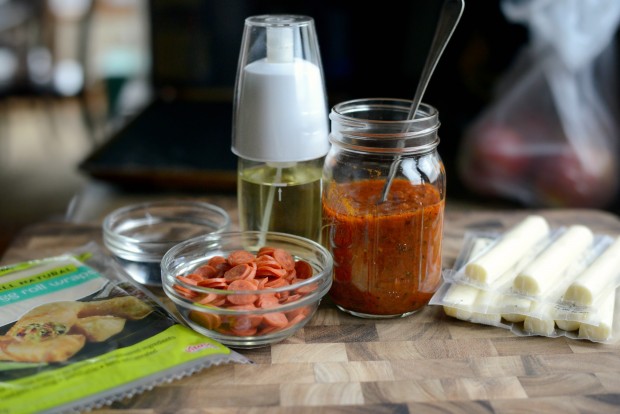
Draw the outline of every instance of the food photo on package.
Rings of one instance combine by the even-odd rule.
[[[252,363],[248,359],[223,345],[192,330],[181,323],[147,290],[133,283],[95,244],[91,243],[69,254],[0,267],[0,413],[77,412],[101,407],[121,399],[150,389],[157,385],[187,376],[212,366],[227,363]]]
[[[467,232],[462,248],[452,269],[444,269],[444,281],[429,303],[442,306],[447,315],[461,320],[509,329],[517,335],[562,336],[606,343],[615,342],[620,335],[616,292],[620,285],[620,237],[607,235],[594,234],[585,226],[573,225],[553,230],[542,216],[530,215],[502,234]],[[521,247],[521,241],[528,239],[529,247]]]

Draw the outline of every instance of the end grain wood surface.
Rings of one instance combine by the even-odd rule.
[[[620,412],[620,344],[600,344],[564,338],[518,337],[506,330],[464,322],[445,316],[441,308],[429,306],[417,314],[402,319],[368,320],[352,317],[340,311],[326,298],[309,324],[295,336],[273,346],[239,351],[254,361],[253,365],[232,364],[211,368],[187,378],[164,385],[101,409],[98,413],[140,414],[159,413],[310,413],[325,412],[356,413],[431,413],[560,412],[565,413]],[[447,211],[444,236],[444,267],[451,267],[460,248],[465,231],[471,229],[505,229],[532,213],[542,214],[555,226],[581,223],[600,233],[620,235],[620,219],[608,213],[588,210]],[[101,241],[100,224],[40,223],[29,227],[16,238],[0,261],[1,265],[58,254],[91,241]]]

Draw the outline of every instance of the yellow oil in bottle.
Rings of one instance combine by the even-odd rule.
[[[315,160],[292,163],[260,163],[239,159],[238,179],[239,217],[241,230],[272,231],[293,234],[311,239],[319,242],[321,225],[321,182],[323,158]]]

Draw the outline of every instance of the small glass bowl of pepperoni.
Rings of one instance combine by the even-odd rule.
[[[169,250],[161,261],[162,285],[166,294],[176,306],[184,320],[196,331],[229,346],[239,348],[255,348],[282,341],[294,334],[310,320],[316,311],[321,300],[330,289],[332,282],[333,260],[331,254],[321,245],[311,240],[290,234],[271,232],[244,231],[222,233],[197,237],[178,244]]]

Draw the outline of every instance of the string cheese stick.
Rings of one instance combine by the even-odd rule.
[[[586,323],[582,323],[579,329],[579,338],[597,341],[604,341],[608,339],[612,336],[613,322],[614,318],[616,297],[615,290],[612,289],[608,296],[601,305],[599,311],[600,321],[598,325],[591,325]]]
[[[501,320],[501,316],[499,313],[485,312],[474,311],[471,316],[469,320],[475,323],[490,325],[495,325],[499,324]],[[488,309],[489,305],[494,303],[498,295],[494,292],[480,289],[476,298],[476,304],[475,302],[476,309]]]
[[[564,301],[574,303],[579,306],[592,306],[595,299],[601,295],[607,289],[613,289],[617,283],[616,280],[620,274],[620,236],[580,275],[577,278],[569,287],[564,295]]]
[[[457,307],[470,307],[474,304],[479,291],[477,288],[469,285],[452,284],[446,293],[443,299],[443,303],[458,305]]]
[[[503,295],[501,300],[503,309],[511,311],[504,313],[500,315],[507,321],[515,323],[522,322],[525,320],[525,315],[530,309],[531,304],[531,300],[522,297],[506,295]]]
[[[473,312],[468,320],[474,323],[489,325],[496,326],[501,322],[501,315],[499,314],[489,313]]]
[[[574,331],[580,328],[581,324],[581,322],[572,320],[560,320],[556,319],[556,325],[561,329],[562,329],[566,331]]]
[[[444,306],[444,310],[445,314],[451,317],[462,320],[468,321],[470,318],[472,314],[472,312],[457,308],[456,307]]]
[[[490,284],[512,267],[537,243],[541,241],[549,232],[549,226],[546,220],[542,216],[534,215],[530,215],[505,233],[498,242],[479,258],[466,265],[465,271],[465,275],[472,280],[486,284]]]
[[[449,316],[463,320],[469,320],[472,315],[471,309],[476,301],[479,291],[479,289],[469,285],[452,284],[444,296],[443,301],[446,305],[443,306],[444,312]],[[472,246],[468,254],[466,261],[477,255],[486,248],[491,241],[485,238],[478,238],[473,241]]]
[[[559,238],[551,243],[538,257],[517,275],[513,282],[513,287],[516,292],[534,296],[540,295],[548,291],[550,287],[554,286],[573,261],[580,256],[593,241],[593,235],[590,229],[582,225],[573,225],[568,228]]]
[[[537,304],[533,302],[531,307],[533,312],[538,315],[537,317],[531,316],[526,316],[523,322],[524,330],[530,333],[545,336],[549,336],[553,334],[555,329],[555,321],[550,310],[547,305]]]
[[[464,309],[465,308],[471,309],[475,302],[479,289],[468,285],[462,285],[452,284],[445,295],[443,301],[446,305],[443,306],[445,313],[449,316],[466,320],[471,316],[471,312]]]
[[[444,311],[447,315],[461,320],[490,325],[497,325],[501,320],[501,314],[487,313],[473,310],[476,309],[481,309],[487,306],[493,293],[470,286],[466,285],[452,285],[444,298],[444,302],[452,303],[456,306],[444,305]]]
[[[553,334],[555,327],[555,323],[553,318],[542,318],[527,316],[524,320],[524,328],[527,332],[543,336],[549,336]]]

